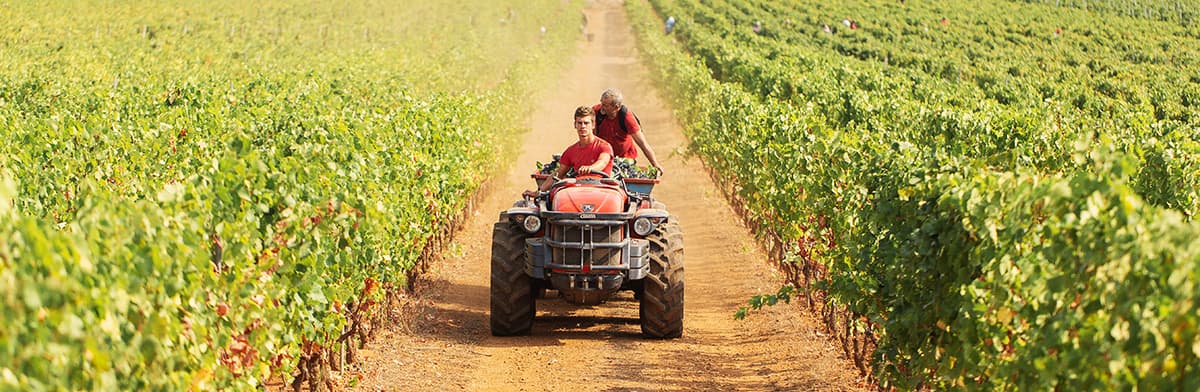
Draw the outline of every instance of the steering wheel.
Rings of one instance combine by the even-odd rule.
[[[607,173],[589,168],[583,173],[576,173],[577,178],[582,175],[597,175],[604,179],[614,179],[611,175]]]

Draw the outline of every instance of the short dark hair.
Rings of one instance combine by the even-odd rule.
[[[595,113],[592,107],[586,106],[580,106],[575,109],[574,118],[586,117],[587,116],[594,116]]]

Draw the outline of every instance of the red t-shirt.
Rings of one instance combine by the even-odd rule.
[[[613,149],[609,143],[599,138],[594,138],[593,142],[581,147],[578,142],[571,145],[562,153],[558,164],[573,168],[578,172],[581,167],[595,163],[599,158],[601,154],[606,153],[612,157]],[[603,171],[611,176],[612,168],[612,159],[608,159]]]
[[[597,136],[611,144],[616,157],[624,157],[632,159],[636,159],[638,155],[635,143],[632,137],[632,135],[640,131],[640,127],[633,113],[627,109],[625,119],[609,118],[600,112],[600,105],[594,105],[597,120],[601,117],[605,116],[603,122],[599,122],[595,132]],[[626,134],[618,120],[623,120],[626,124],[627,132]]]

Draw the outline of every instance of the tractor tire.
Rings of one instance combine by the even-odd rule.
[[[528,335],[531,331],[536,309],[532,278],[525,274],[524,267],[526,233],[508,221],[501,221],[494,224],[492,241],[490,295],[490,322],[491,332],[495,336]]]
[[[673,215],[668,222],[645,238],[650,241],[650,272],[643,280],[643,286],[640,298],[640,322],[643,335],[649,338],[676,338],[681,336],[683,331],[684,303],[684,251],[682,230]]]

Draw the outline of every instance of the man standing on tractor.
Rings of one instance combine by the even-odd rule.
[[[642,150],[652,167],[656,168],[660,176],[664,173],[662,168],[640,129],[640,120],[623,103],[623,94],[612,87],[603,91],[600,99],[600,103],[592,108],[596,113],[595,135],[606,141],[612,146],[615,156],[633,159],[637,160],[638,154],[635,144]]]
[[[609,143],[594,134],[594,122],[595,114],[592,108],[585,106],[580,106],[574,112],[574,125],[578,138],[577,142],[567,147],[561,155],[556,173],[550,180],[544,182],[539,188],[540,192],[548,191],[550,187],[572,169],[580,175],[590,172],[602,172],[606,175],[611,175],[613,162],[613,148]],[[526,191],[523,195],[531,197],[536,196],[538,192]]]

